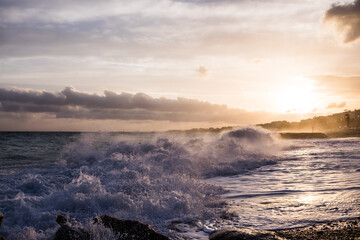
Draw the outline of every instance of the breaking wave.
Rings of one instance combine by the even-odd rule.
[[[9,239],[45,239],[52,235],[57,228],[55,220],[57,214],[61,212],[75,218],[73,222],[93,231],[101,231],[89,223],[95,215],[107,214],[128,219],[134,219],[151,224],[159,231],[168,234],[167,226],[174,220],[209,219],[218,216],[224,205],[219,195],[224,192],[220,187],[205,183],[204,178],[239,174],[262,166],[276,163],[277,158],[273,155],[280,146],[270,133],[256,128],[242,128],[220,134],[158,134],[147,136],[136,134],[129,136],[114,136],[106,134],[85,134],[77,141],[66,146],[55,166],[45,169],[25,169],[19,173],[1,176],[0,205],[5,217],[2,230]]]

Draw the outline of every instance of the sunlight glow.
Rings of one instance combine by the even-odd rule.
[[[277,92],[277,102],[278,108],[280,112],[293,113],[311,113],[317,106],[316,93],[315,95],[314,89],[315,89],[313,81],[309,79],[303,78],[296,78],[292,83],[281,88]]]
[[[299,199],[298,198],[299,202],[305,203],[308,203],[316,201],[320,199],[320,196],[314,195],[305,195],[301,196]]]

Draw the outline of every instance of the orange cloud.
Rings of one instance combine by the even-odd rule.
[[[205,76],[207,74],[208,70],[206,67],[202,66],[201,66],[195,70],[197,71],[197,72],[203,76]]]
[[[332,103],[331,103],[326,107],[329,108],[342,108],[346,107],[346,103],[344,102],[338,103],[338,104],[334,102]]]

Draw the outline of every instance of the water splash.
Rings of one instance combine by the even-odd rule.
[[[272,155],[279,145],[269,132],[253,128],[243,128],[220,134],[192,134],[186,135],[162,134],[149,136],[133,135],[127,141],[127,136],[85,134],[77,141],[66,146],[55,166],[48,169],[29,169],[19,173],[1,176],[1,209],[6,217],[2,229],[9,238],[21,238],[26,235],[28,239],[44,239],[50,236],[57,227],[55,220],[56,215],[61,212],[76,218],[76,223],[89,229],[96,229],[90,226],[92,217],[102,214],[108,214],[129,219],[135,219],[151,224],[158,230],[166,234],[168,224],[175,219],[207,219],[217,216],[224,205],[219,197],[223,190],[219,187],[205,183],[202,179],[217,176],[232,175],[242,173],[266,165],[276,163],[277,158]]]

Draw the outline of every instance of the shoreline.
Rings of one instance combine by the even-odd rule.
[[[318,223],[303,227],[299,227],[295,228],[274,230],[273,232],[277,235],[286,239],[320,239],[360,239],[360,216],[355,218],[343,219],[334,221],[330,221]]]
[[[242,239],[265,240],[273,239],[274,240],[301,240],[305,239],[320,240],[333,240],[331,239],[353,240],[360,239],[360,216],[355,218],[351,218],[333,221],[322,222],[302,227],[291,228],[287,229],[269,230],[262,230],[264,231],[245,228],[231,228],[219,230],[212,232],[209,236],[209,240],[227,240]]]
[[[336,131],[315,132],[274,132],[278,134],[279,134],[280,138],[285,139],[322,139],[349,138],[359,138],[360,136],[360,129],[348,129],[350,130]]]
[[[280,132],[279,134],[280,138],[285,139],[320,139],[329,138],[326,134],[318,132],[314,133],[298,132]]]
[[[206,237],[210,240],[227,240],[242,239],[265,240],[273,239],[276,240],[301,240],[305,239],[320,240],[330,240],[335,239],[350,240],[360,240],[360,215],[359,217],[345,218],[338,220],[328,221],[324,221],[301,227],[290,228],[270,230],[255,230],[251,228],[227,228],[213,231]],[[152,228],[152,226],[145,223],[113,217],[109,215],[105,215],[94,218],[94,224],[102,224],[107,228],[111,229],[114,233],[119,234],[119,239],[137,239],[141,240],[150,239],[159,240],[172,239],[171,234],[162,235]],[[69,216],[60,214],[56,217],[56,222],[60,225],[53,237],[55,239],[72,239],[71,236],[76,236],[80,240],[90,239],[91,233],[88,229],[68,226]],[[0,226],[3,218],[3,214],[0,214]],[[0,240],[7,240],[0,234]]]

